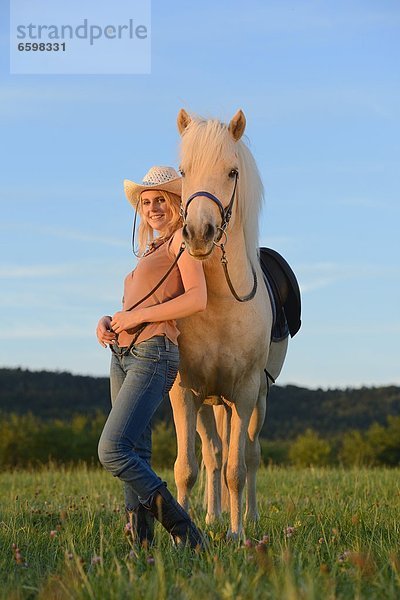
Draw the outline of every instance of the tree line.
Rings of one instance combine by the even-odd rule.
[[[273,386],[269,395],[267,416],[261,434],[262,459],[265,464],[299,465],[394,466],[400,462],[400,388],[395,386],[339,390],[314,390],[293,386]],[[51,460],[59,463],[82,462],[97,464],[97,443],[110,408],[109,385],[108,378],[85,377],[62,372],[32,371],[19,369],[0,369],[0,467],[8,468],[39,465]],[[170,403],[166,398],[154,417],[154,466],[159,467],[172,467],[176,456],[176,442]],[[200,442],[197,449],[200,457]]]
[[[79,415],[68,421],[57,419],[43,420],[30,413],[25,415],[7,414],[0,415],[0,468],[36,467],[51,461],[58,464],[67,463],[86,463],[93,466],[98,464],[97,453],[97,445],[106,417],[103,413],[99,413],[93,417]],[[398,466],[400,462],[400,416],[389,416],[385,425],[375,423],[364,432],[352,430],[343,435],[330,438],[323,437],[316,431],[309,429],[292,440],[273,440],[261,439],[261,451],[263,463],[267,465],[322,466]],[[176,437],[173,425],[159,420],[155,425],[153,433],[153,464],[155,468],[172,468],[176,457]],[[199,440],[197,447],[199,460],[201,450]]]
[[[267,415],[261,435],[269,440],[293,440],[308,429],[316,430],[321,436],[331,438],[342,435],[351,430],[365,432],[375,423],[384,427],[390,415],[400,415],[400,387],[393,386],[352,389],[308,389],[292,385],[284,386],[274,385],[271,389],[268,401]],[[109,384],[108,378],[80,376],[64,372],[32,371],[20,369],[0,369],[0,412],[24,415],[31,412],[42,420],[71,420],[76,415],[84,415],[93,418],[99,413],[106,415],[110,409]],[[155,422],[161,421],[172,425],[172,414],[170,403],[166,400],[155,415]]]

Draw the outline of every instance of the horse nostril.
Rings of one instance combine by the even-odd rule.
[[[208,241],[214,240],[215,236],[215,227],[211,224],[210,223],[206,225],[204,229],[204,237],[205,241],[210,242]]]
[[[185,224],[182,230],[182,234],[185,241],[190,241],[194,236],[194,231],[193,227],[187,224]]]

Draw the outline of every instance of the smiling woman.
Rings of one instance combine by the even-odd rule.
[[[174,193],[161,190],[146,190],[141,193],[140,200],[137,205],[137,211],[141,218],[138,232],[139,242],[139,251],[142,255],[147,249],[151,250],[154,246],[158,245],[170,237],[175,231],[181,227],[180,202],[180,197]]]
[[[99,441],[99,459],[105,468],[125,483],[125,503],[129,528],[137,542],[147,545],[153,541],[153,517],[157,518],[172,535],[176,542],[187,543],[193,548],[203,547],[203,538],[187,514],[168,491],[166,485],[151,468],[151,418],[164,397],[171,389],[178,371],[179,360],[177,319],[205,310],[207,297],[205,280],[202,265],[185,252],[182,237],[180,210],[181,179],[171,167],[152,167],[141,184],[125,180],[125,193],[141,218],[139,229],[139,247],[141,254],[137,267],[125,277],[123,309],[112,316],[101,317],[97,329],[98,342],[105,348],[108,344],[112,351],[110,376],[112,408]]]

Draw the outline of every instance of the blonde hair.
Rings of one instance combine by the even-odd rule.
[[[159,237],[167,238],[171,237],[176,230],[183,226],[183,221],[180,212],[181,197],[171,192],[167,192],[163,190],[159,190],[160,195],[165,199],[168,208],[172,214],[171,218],[165,228],[165,229],[159,232]],[[143,219],[142,202],[141,197],[140,196],[137,206],[137,212],[141,218],[138,230],[138,245],[139,253],[142,254],[145,252],[146,248],[155,238],[153,228]]]

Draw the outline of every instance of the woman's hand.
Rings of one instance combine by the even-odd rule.
[[[115,343],[116,339],[115,332],[111,330],[111,320],[112,320],[110,316],[103,316],[99,321],[97,326],[96,331],[97,338],[99,342],[103,347],[107,347],[107,344],[111,344]]]
[[[114,314],[111,321],[111,327],[114,332],[118,334],[124,331],[131,330],[136,328],[143,324],[143,322],[140,316],[141,313],[139,309],[135,311],[120,311]]]

